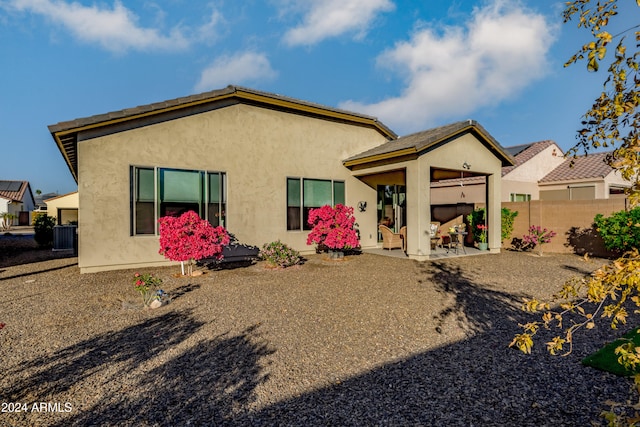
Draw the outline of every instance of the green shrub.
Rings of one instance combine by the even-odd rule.
[[[485,208],[474,209],[468,216],[467,214],[467,219],[469,223],[470,230],[474,241],[479,242],[482,240],[480,235],[484,232],[476,226],[481,224],[485,224]]]
[[[260,258],[268,263],[272,267],[277,267],[284,268],[299,264],[301,263],[301,258],[298,252],[278,240],[279,241],[264,244],[260,252]]]
[[[514,228],[515,217],[518,215],[518,211],[512,211],[507,208],[501,208],[501,241],[508,240],[511,236]],[[467,217],[468,222],[475,241],[481,241],[480,236],[483,231],[476,226],[485,223],[485,208],[479,208],[470,213]]]
[[[640,205],[628,211],[621,211],[613,213],[610,217],[605,217],[601,214],[596,215],[594,219],[595,225],[603,240],[605,246],[608,250],[620,252],[625,252],[634,248],[640,248]]]
[[[518,215],[518,211],[512,211],[507,208],[501,208],[501,240],[504,241],[510,239],[513,232],[515,219]]]
[[[51,247],[53,244],[53,228],[56,224],[55,218],[47,215],[39,215],[35,220],[34,224],[35,240],[38,245],[42,247]]]

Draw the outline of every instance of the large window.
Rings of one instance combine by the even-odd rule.
[[[131,235],[156,234],[156,226],[158,218],[164,216],[178,216],[185,212],[192,210],[215,226],[220,225],[225,226],[226,194],[226,174],[222,172],[212,172],[161,168],[131,167],[132,186],[131,205]]]
[[[530,201],[531,199],[531,194],[514,193],[510,193],[510,201],[513,202],[517,202]]]
[[[321,180],[317,179],[291,178],[287,178],[287,230],[309,230],[312,228],[308,225],[309,211],[313,209],[328,205],[345,204],[345,185],[344,181]]]

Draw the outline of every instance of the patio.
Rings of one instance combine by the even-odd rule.
[[[431,252],[429,260],[437,260],[482,255],[489,255],[490,251],[482,251],[474,247],[469,247],[465,246],[464,250],[460,249],[459,251],[451,250],[447,251],[445,248],[437,247],[436,250]],[[374,248],[372,249],[366,249],[362,251],[366,253],[396,258],[404,258],[409,259],[405,253],[400,249],[393,249],[391,250],[379,248]]]

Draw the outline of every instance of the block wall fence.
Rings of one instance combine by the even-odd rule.
[[[532,225],[537,225],[552,230],[557,233],[550,243],[544,246],[544,252],[587,254],[591,256],[607,257],[614,255],[605,249],[603,242],[593,223],[594,217],[598,214],[608,216],[615,212],[629,209],[629,202],[624,196],[615,198],[592,200],[533,201],[523,202],[503,202],[502,207],[507,208],[513,211],[518,211],[518,215],[515,219],[513,233],[511,239],[503,241],[502,249],[514,249],[521,238],[528,233],[528,228]],[[476,204],[477,208],[484,207],[484,204]]]

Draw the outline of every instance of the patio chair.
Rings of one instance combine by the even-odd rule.
[[[440,222],[436,221],[434,221],[430,223],[430,234],[431,246],[431,250],[436,250],[437,246],[442,245],[441,240],[441,238],[438,232],[439,232],[440,226]]]
[[[402,238],[399,233],[395,233],[390,229],[384,225],[379,225],[379,229],[382,235],[383,241],[383,249],[389,249],[389,250],[397,248],[402,249],[403,247]]]

